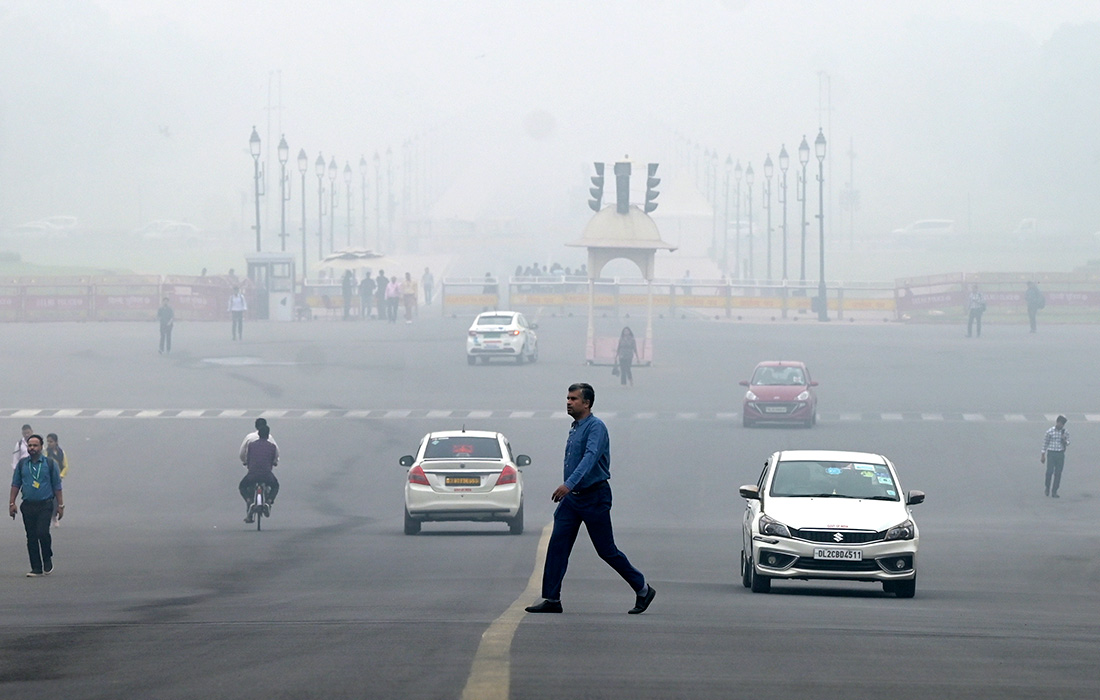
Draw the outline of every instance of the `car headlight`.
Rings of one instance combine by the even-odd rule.
[[[755,401],[757,400],[757,396],[750,390],[746,392],[745,399],[749,401]]]
[[[797,396],[797,400],[800,401],[807,401],[810,395],[808,391],[803,391]]]
[[[766,515],[761,515],[758,524],[760,534],[778,536],[790,538],[791,534],[787,526]]]
[[[885,540],[909,540],[914,538],[916,530],[915,525],[912,520],[907,520],[887,530]]]

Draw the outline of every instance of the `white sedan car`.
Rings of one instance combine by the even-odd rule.
[[[458,521],[505,522],[512,534],[523,534],[523,481],[521,469],[532,462],[527,455],[514,455],[506,437],[497,432],[460,430],[428,433],[422,440],[415,456],[407,455],[400,458],[400,464],[408,469],[405,490],[404,532],[408,535],[418,534],[424,521]]]
[[[908,506],[924,502],[925,493],[914,490],[904,495],[893,464],[882,455],[858,452],[802,450],[777,452],[768,459],[756,484],[741,486],[738,492],[748,502],[744,516],[741,561],[742,584],[754,592],[768,593],[773,579],[823,579],[880,582],[884,591],[905,599],[915,596],[919,531]]]
[[[491,311],[479,314],[469,329],[467,339],[467,358],[470,365],[474,365],[480,356],[482,363],[487,363],[491,357],[503,357],[514,358],[518,364],[538,361],[538,339],[534,331],[538,324],[528,323],[522,313],[507,311]]]

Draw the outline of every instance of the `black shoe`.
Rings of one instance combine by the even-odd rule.
[[[1051,496],[1053,498],[1060,498],[1058,494],[1056,493],[1052,493]]]
[[[265,517],[270,517],[271,507],[272,503],[265,503],[263,506],[263,512]]]
[[[43,561],[43,574],[48,575],[52,573],[54,569],[52,558],[45,558]]]
[[[555,602],[555,601],[544,600],[540,603],[535,605],[529,606],[525,608],[526,612],[531,613],[562,613],[563,609],[560,601]]]
[[[637,596],[635,607],[628,611],[628,614],[640,614],[646,611],[655,597],[655,590],[651,584],[646,596]]]
[[[26,577],[39,577],[43,575],[43,572],[39,571],[32,570],[32,571],[27,572]]]

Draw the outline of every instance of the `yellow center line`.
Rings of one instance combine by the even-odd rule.
[[[510,650],[513,637],[520,622],[526,614],[524,608],[532,603],[541,591],[541,579],[547,545],[553,526],[550,522],[543,528],[537,548],[535,565],[526,587],[519,597],[495,620],[483,634],[471,667],[471,671],[462,695],[462,700],[509,700],[510,690]]]

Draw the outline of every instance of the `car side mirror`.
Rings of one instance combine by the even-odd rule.
[[[818,382],[816,381],[811,381],[809,384],[809,386],[814,387],[818,386]]]
[[[399,464],[404,467],[411,467],[414,462],[414,458],[411,454],[400,457]]]
[[[740,387],[741,386],[747,387],[750,386],[750,385],[748,380],[743,380],[739,382]]]
[[[925,498],[925,493],[918,490],[912,490],[908,492],[906,502],[907,505],[916,505],[924,502]]]
[[[757,485],[744,485],[739,488],[739,495],[747,500],[760,500],[759,490]]]
[[[531,458],[527,455],[521,454],[516,457],[516,463],[517,467],[523,467],[531,465]]]

